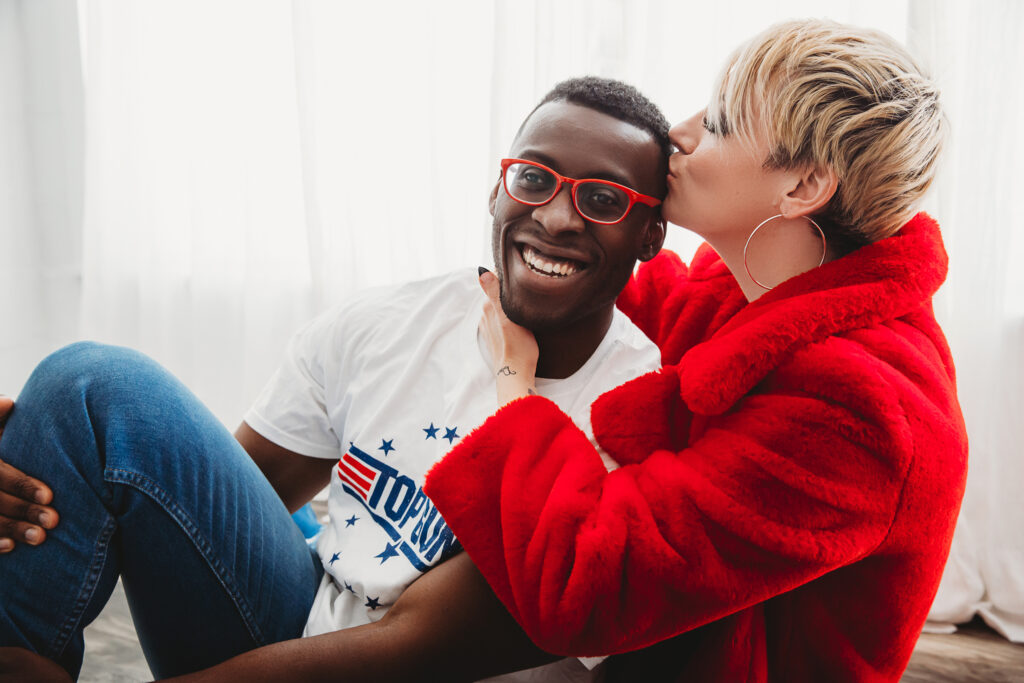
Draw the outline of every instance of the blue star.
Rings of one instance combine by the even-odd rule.
[[[436,434],[439,429],[438,427],[434,427],[433,423],[431,422],[429,427],[422,430],[427,434],[426,438],[432,438],[437,439]]]
[[[340,553],[335,552],[337,553],[334,553],[330,561],[329,562],[330,565],[333,565],[334,562],[340,558]]]
[[[457,427],[455,428],[446,428],[446,432],[443,438],[448,439],[450,444],[453,443],[454,439],[461,437],[457,433]]]
[[[388,559],[392,557],[398,556],[398,552],[393,544],[388,543],[384,551],[374,557],[381,558],[380,564],[382,564]]]
[[[382,446],[377,449],[379,450],[383,450],[386,457],[390,451],[397,450],[392,446],[393,440],[382,440]]]
[[[360,518],[354,515],[353,516],[345,520],[346,524],[346,528],[354,525],[356,521]]]
[[[356,593],[353,588],[352,585],[347,582],[344,582],[345,591],[346,590],[347,590],[354,594],[356,594]]]
[[[379,598],[368,598],[368,602],[364,605],[372,610],[376,610],[379,606]]]

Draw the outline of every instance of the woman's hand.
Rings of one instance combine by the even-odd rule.
[[[0,652],[0,683],[31,681],[41,683],[70,683],[72,679],[68,672],[54,662],[30,651],[22,648],[10,647],[1,647]]]
[[[28,476],[16,468],[0,460],[0,554],[14,550],[16,540],[36,546],[45,539],[47,529],[53,529],[59,520],[56,510],[48,506],[53,497],[52,491],[43,483]],[[2,439],[3,427],[14,408],[14,401],[8,397],[0,396],[0,456],[2,456]]]
[[[509,320],[501,306],[499,294],[500,288],[497,277],[488,270],[480,268],[480,284],[487,296],[480,327],[493,359],[497,386],[499,407],[519,398],[536,393],[535,386],[535,376],[538,357],[538,347],[533,333]]]

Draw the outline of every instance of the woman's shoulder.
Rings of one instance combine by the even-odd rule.
[[[714,251],[705,243],[697,252],[688,266],[675,252],[665,250],[649,262],[642,264],[619,298],[618,307],[649,337],[660,347],[664,363],[676,363],[692,345],[707,339],[738,310],[747,304],[734,278]]]

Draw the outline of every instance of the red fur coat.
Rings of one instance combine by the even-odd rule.
[[[508,610],[541,647],[559,654],[588,655],[625,652],[679,635],[652,650],[662,658],[628,655],[621,660],[691,681],[897,681],[910,656],[939,584],[965,483],[967,446],[949,349],[931,311],[931,297],[945,277],[947,261],[935,221],[920,213],[897,234],[786,282],[748,305],[715,252],[702,247],[689,269],[673,254],[664,254],[640,269],[619,304],[661,348],[666,366],[602,396],[591,409],[596,439],[623,467],[608,474],[586,437],[549,401],[535,396],[512,402],[461,442],[428,476],[427,491]],[[634,681],[648,677],[635,668]]]

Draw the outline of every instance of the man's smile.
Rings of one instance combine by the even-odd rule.
[[[541,236],[525,231],[517,231],[516,235],[507,237],[509,246],[506,252],[509,279],[506,285],[512,289],[523,288],[551,295],[566,296],[574,289],[583,284],[583,280],[589,269],[598,262],[599,258],[580,246],[555,245]]]
[[[585,268],[586,264],[579,260],[560,257],[554,254],[544,252],[529,244],[518,244],[519,252],[523,260],[530,270],[541,275],[558,278],[565,278],[573,275]]]

